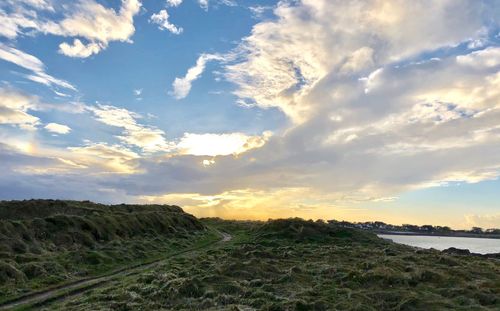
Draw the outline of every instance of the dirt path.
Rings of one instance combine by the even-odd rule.
[[[115,279],[140,273],[148,269],[153,267],[164,260],[209,247],[215,244],[223,242],[229,242],[232,238],[231,234],[217,231],[221,235],[221,239],[202,246],[189,249],[175,253],[161,259],[156,260],[152,262],[140,264],[124,268],[107,275],[99,277],[88,278],[65,284],[44,291],[40,291],[28,294],[0,304],[0,310],[10,310],[23,307],[37,307],[53,301],[65,299],[77,295],[81,294],[87,291],[106,284]]]
[[[232,236],[230,234],[222,232],[219,231],[218,233],[222,235],[222,238],[221,242],[227,242],[231,240],[232,238]]]

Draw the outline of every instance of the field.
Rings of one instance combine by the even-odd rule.
[[[140,219],[135,225],[146,219],[142,214],[151,209],[159,215],[164,213],[173,228],[169,230],[160,230],[127,236],[118,234],[106,242],[95,242],[91,245],[48,247],[49,242],[39,240],[25,241],[26,250],[22,255],[39,258],[25,263],[17,258],[18,249],[10,247],[10,257],[1,260],[15,270],[16,278],[7,277],[2,280],[4,293],[10,296],[76,277],[77,271],[84,271],[86,275],[123,265],[125,261],[118,256],[127,255],[130,261],[172,254],[181,249],[190,250],[178,255],[164,258],[156,264],[137,273],[111,279],[100,286],[38,305],[41,309],[52,310],[500,310],[500,263],[498,259],[445,253],[434,250],[419,250],[380,239],[371,233],[337,226],[319,221],[307,221],[300,219],[288,219],[263,222],[241,222],[216,219],[197,219],[171,207],[133,207],[134,212],[123,212],[124,207],[95,207],[106,209],[106,214],[133,214]],[[44,261],[60,265],[61,272],[41,274],[31,279],[26,272],[26,264],[39,265],[45,270]],[[213,232],[226,233],[231,239],[213,243],[199,244],[221,238]],[[74,266],[63,264],[70,261],[78,253],[82,261]],[[32,255],[31,246],[35,241],[40,244],[41,252]],[[91,259],[97,253],[110,258],[102,261]],[[121,242],[117,248],[109,247],[116,240]],[[175,223],[172,218],[184,220]]]

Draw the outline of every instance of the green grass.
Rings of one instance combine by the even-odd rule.
[[[191,251],[208,247],[220,241],[220,235],[216,230],[210,229],[203,234],[193,238],[189,247],[177,249],[172,248],[163,253],[159,256],[155,258],[150,258],[137,262],[135,262],[133,266],[122,266],[119,270],[111,271],[107,273],[100,274],[99,277],[107,277],[110,279],[106,282],[113,282],[114,279],[118,279],[123,276],[115,273],[123,271],[127,274],[140,274],[144,269],[139,265],[154,263],[156,264],[169,258],[183,254]],[[13,309],[19,311],[38,309],[52,302],[65,297],[70,296],[77,292],[93,287],[93,284],[97,284],[100,282],[95,282],[95,283],[79,285],[68,289],[62,288],[57,293],[49,299],[29,304],[21,305]]]
[[[49,306],[51,310],[269,310],[500,310],[500,264],[496,260],[470,256],[454,256],[433,250],[418,250],[379,239],[373,235],[355,230],[345,230],[337,227],[327,228],[325,224],[294,219],[274,221],[269,223],[227,222],[216,219],[203,219],[204,223],[219,230],[231,233],[234,237],[232,241],[204,250],[169,259],[153,270],[137,275],[118,280],[107,286],[90,291],[82,296]]]
[[[200,240],[214,236],[194,216],[184,213],[179,207],[154,205],[145,206],[137,205],[101,205],[87,202],[40,200],[0,202],[0,268],[0,302],[8,300],[34,291],[41,290],[77,280],[104,274],[124,266],[146,262],[173,252],[192,247]]]
[[[375,234],[317,221],[305,221],[301,219],[284,219],[265,222],[227,221],[215,218],[197,219],[172,206],[99,205],[88,202],[60,201],[26,201],[28,208],[24,210],[22,202],[0,203],[0,237],[2,248],[0,252],[0,296],[3,301],[31,292],[94,276],[110,275],[119,269],[162,259],[151,268],[142,268],[130,275],[118,274],[109,279],[107,283],[76,296],[50,302],[35,307],[50,310],[355,310],[500,310],[500,263],[497,259],[444,253],[434,250],[420,250],[379,239]],[[213,243],[221,238],[217,232],[227,232],[233,237],[229,242]],[[57,297],[73,292],[61,290]],[[7,212],[5,204],[15,207]],[[34,204],[40,204],[39,215]],[[20,310],[29,310],[31,306],[24,306]]]

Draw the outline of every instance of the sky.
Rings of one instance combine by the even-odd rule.
[[[0,11],[0,200],[40,198],[88,200],[105,203],[148,203],[177,204],[194,215],[241,219],[260,219],[292,217],[441,225],[457,228],[500,227],[500,0],[357,0],[280,0],[142,0],[1,0]]]

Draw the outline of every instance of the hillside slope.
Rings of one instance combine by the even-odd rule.
[[[472,256],[449,255],[435,250],[421,250],[379,239],[373,234],[324,223],[297,219],[286,219],[257,223],[203,219],[206,224],[231,233],[233,240],[218,247],[167,260],[153,270],[146,271],[140,275],[126,277],[111,284],[88,292],[83,295],[47,306],[47,310],[187,310],[301,310],[491,310],[500,310],[500,261]]]
[[[98,274],[123,265],[162,255],[166,252],[184,248],[194,243],[193,237],[203,236],[207,228],[193,216],[184,212],[178,206],[156,205],[105,205],[88,202],[49,200],[29,200],[25,201],[0,201],[0,299],[78,278]]]

